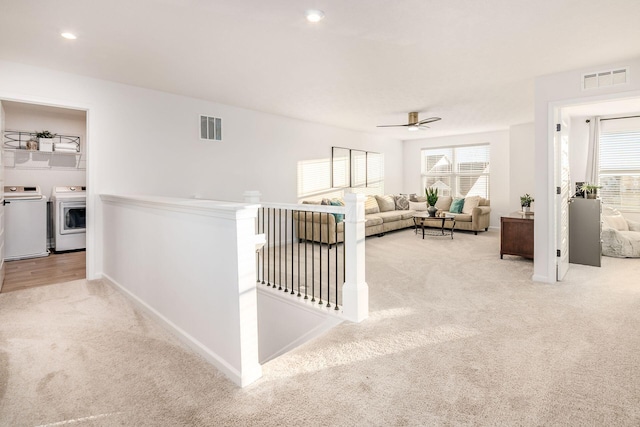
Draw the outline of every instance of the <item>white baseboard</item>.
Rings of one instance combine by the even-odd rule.
[[[242,374],[236,369],[227,363],[225,360],[175,324],[117,282],[109,276],[103,273],[101,278],[104,282],[120,292],[158,322],[182,342],[222,372],[235,383],[241,387],[244,387],[254,382],[262,376],[261,366],[251,372]]]

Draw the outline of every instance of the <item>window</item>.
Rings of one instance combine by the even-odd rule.
[[[611,120],[603,119],[601,125],[599,161],[599,184],[602,188],[598,191],[603,203],[621,210],[640,212],[640,117],[621,120]]]
[[[441,195],[457,197],[478,196],[489,199],[490,165],[490,144],[423,149],[421,153],[422,173],[422,184],[424,188],[431,187],[438,188]]]

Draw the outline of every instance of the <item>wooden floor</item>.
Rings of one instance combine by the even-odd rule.
[[[86,277],[86,251],[75,251],[57,254],[52,254],[47,257],[29,259],[5,262],[5,278],[1,293],[5,293],[32,287],[48,285],[82,279]]]

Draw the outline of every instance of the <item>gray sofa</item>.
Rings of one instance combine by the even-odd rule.
[[[414,226],[413,215],[419,210],[426,210],[427,204],[419,198],[411,201],[408,195],[385,195],[381,196],[367,196],[365,203],[365,236],[382,235],[387,232]],[[325,243],[330,245],[344,241],[344,221],[336,221],[336,217],[332,214],[304,212],[294,212],[294,218],[297,235],[300,240],[305,240]],[[435,206],[439,209],[435,215],[450,215],[456,217],[455,230],[466,230],[475,232],[488,230],[491,210],[489,204],[489,200],[477,197],[477,201],[472,197],[463,209],[463,213],[458,214],[450,213],[449,209],[452,202],[452,197],[441,196]],[[322,204],[322,201],[303,201],[303,204]],[[339,198],[333,200],[341,202]],[[329,204],[328,200],[323,204]],[[434,222],[434,226],[439,225]]]

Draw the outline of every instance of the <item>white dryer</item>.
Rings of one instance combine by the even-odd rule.
[[[83,249],[86,249],[86,187],[82,186],[70,186],[66,187],[54,187],[52,193],[51,199],[52,203],[54,239],[54,248],[55,252]]]

